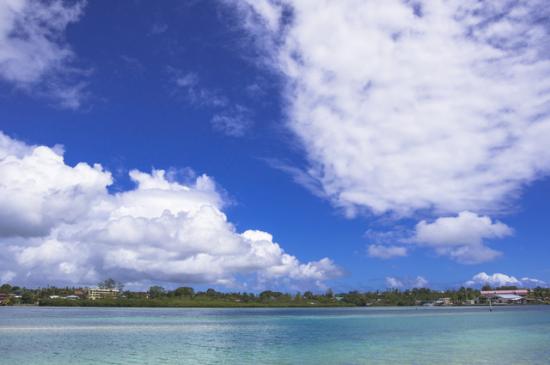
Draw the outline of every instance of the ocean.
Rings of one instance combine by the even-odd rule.
[[[550,364],[550,306],[516,306],[512,307],[495,307],[492,313],[485,307],[354,308],[254,309],[79,308],[17,307],[0,307],[0,364],[270,364]]]

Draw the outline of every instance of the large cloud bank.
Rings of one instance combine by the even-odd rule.
[[[136,184],[135,189],[114,194],[108,192],[107,187],[113,183],[112,175],[100,165],[79,164],[72,166],[65,164],[61,147],[31,146],[0,133],[0,267],[0,278],[28,285],[45,284],[93,284],[108,276],[127,282],[139,283],[156,282],[237,286],[236,277],[253,285],[271,284],[292,285],[322,285],[325,280],[338,276],[340,271],[329,258],[303,264],[295,257],[288,254],[275,242],[269,233],[255,230],[238,233],[222,211],[224,202],[212,179],[204,174],[188,185],[170,179],[163,170],[154,170],[150,173],[131,170],[130,177]]]
[[[550,116],[550,61],[548,57],[548,27],[542,19],[549,14],[544,0],[483,2],[475,0],[383,1],[243,0],[237,3],[247,18],[246,24],[264,48],[267,62],[287,79],[286,97],[289,127],[301,141],[309,161],[308,174],[318,182],[325,196],[351,216],[363,211],[396,217],[414,217],[419,213],[437,216],[472,212],[481,216],[498,214],[506,210],[524,185],[550,172]],[[467,245],[474,262],[495,257],[483,244]],[[456,246],[457,237],[438,243]],[[476,256],[475,249],[484,251]]]

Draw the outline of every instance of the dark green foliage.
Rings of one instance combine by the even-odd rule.
[[[165,289],[163,287],[159,286],[151,286],[149,289],[148,294],[149,292],[149,297],[152,299],[160,298],[166,295]]]
[[[194,294],[194,289],[190,287],[181,287],[174,290],[174,296],[179,297],[185,296],[186,297],[192,297]]]
[[[30,291],[26,291],[22,294],[21,299],[21,303],[24,304],[33,304],[35,301],[33,293]]]

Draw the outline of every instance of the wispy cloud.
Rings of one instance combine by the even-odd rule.
[[[251,109],[237,103],[231,103],[229,99],[221,92],[217,90],[205,87],[198,74],[194,72],[183,72],[170,66],[168,69],[174,84],[177,88],[176,95],[183,95],[185,101],[193,106],[209,110],[213,114],[210,120],[213,130],[224,134],[231,137],[244,137],[254,124],[253,113]]]
[[[288,163],[279,159],[271,158],[264,158],[263,160],[271,167],[275,169],[279,170],[291,176],[294,181],[295,182],[303,187],[313,194],[317,196],[322,198],[326,196],[321,185],[318,181],[305,171],[297,167],[290,163]]]
[[[71,48],[64,40],[64,32],[70,24],[78,21],[82,14],[85,5],[85,1],[79,1],[69,5],[60,0],[46,2],[29,0],[15,0],[0,2],[0,79],[13,85],[18,89],[34,96],[43,97],[51,100],[61,107],[72,109],[78,109],[86,95],[86,77],[89,71],[80,69],[74,65],[75,56]]]
[[[395,289],[399,289],[422,288],[428,287],[429,283],[427,279],[422,276],[418,276],[415,278],[408,278],[386,277],[385,280],[385,284],[387,288]]]
[[[370,257],[372,257],[384,259],[388,259],[398,257],[402,257],[407,256],[407,248],[402,246],[388,246],[372,244],[367,247],[367,252]]]
[[[231,108],[228,108],[214,115],[211,121],[214,130],[218,131],[232,137],[240,137],[244,136],[253,124],[252,111],[244,106],[238,104]]]
[[[207,88],[202,85],[198,74],[194,72],[185,72],[169,66],[167,69],[170,75],[171,80],[176,87],[175,91],[178,95],[182,95],[187,102],[198,107],[225,107],[228,105],[229,101],[221,92]]]

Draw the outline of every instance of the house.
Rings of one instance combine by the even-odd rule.
[[[0,293],[0,305],[6,305],[8,303],[10,296],[9,294],[4,293]]]
[[[81,298],[77,295],[68,295],[64,297],[65,299],[72,300],[77,300]]]
[[[451,298],[447,297],[443,297],[445,298],[441,298],[437,300],[436,300],[434,304],[436,305],[443,306],[452,305],[452,303]]]
[[[117,289],[99,288],[89,288],[87,294],[87,298],[91,300],[102,299],[108,299],[117,298],[119,294],[119,290]]]

